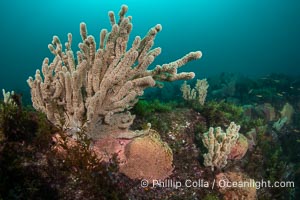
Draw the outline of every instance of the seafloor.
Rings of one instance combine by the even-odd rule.
[[[27,95],[14,94],[13,98],[15,105],[0,104],[0,199],[203,199],[207,200],[216,199],[228,199],[232,193],[247,200],[248,190],[222,190],[217,187],[206,187],[206,183],[211,186],[217,174],[237,174],[244,179],[263,180],[273,182],[293,182],[294,186],[270,187],[264,187],[256,188],[256,199],[300,199],[300,143],[300,77],[294,77],[278,74],[273,74],[258,78],[249,78],[240,75],[224,73],[208,79],[209,87],[207,99],[203,106],[195,101],[186,101],[181,97],[180,86],[175,84],[167,85],[162,89],[156,89],[145,94],[131,111],[137,116],[131,128],[135,130],[141,129],[149,122],[173,151],[174,167],[173,174],[167,179],[176,182],[183,182],[187,180],[199,181],[195,187],[141,187],[141,180],[132,180],[118,172],[118,158],[113,158],[108,162],[101,162],[90,150],[90,141],[83,131],[80,135],[76,145],[67,145],[68,137],[49,123],[44,115],[36,111],[28,104],[29,100]],[[213,170],[203,165],[203,156],[207,151],[201,140],[203,133],[208,131],[209,127],[226,127],[233,121],[241,126],[240,132],[247,139],[248,145],[247,153],[241,158],[229,160],[225,168]],[[290,106],[289,120],[278,126],[286,105]],[[63,140],[58,144],[52,138],[58,132]],[[189,84],[194,85],[193,80]]]

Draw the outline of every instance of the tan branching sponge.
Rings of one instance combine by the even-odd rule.
[[[128,49],[128,41],[132,28],[132,17],[125,15],[128,9],[127,6],[122,6],[119,15],[119,20],[117,21],[113,12],[109,12],[109,19],[111,24],[111,28],[110,32],[104,28],[100,33],[100,43],[97,47],[94,37],[88,34],[87,28],[85,23],[80,23],[80,31],[82,42],[78,45],[80,50],[75,55],[72,49],[72,34],[68,33],[68,42],[66,42],[64,48],[58,37],[54,35],[52,43],[48,46],[51,53],[56,57],[51,61],[45,57],[42,67],[42,71],[36,70],[35,78],[29,77],[28,82],[31,89],[32,100],[34,108],[45,113],[50,121],[54,124],[70,131],[71,132],[76,131],[81,127],[85,127],[90,135],[94,139],[98,139],[118,131],[126,131],[132,123],[134,118],[129,111],[138,101],[138,96],[141,96],[146,88],[155,86],[158,82],[190,79],[194,77],[194,72],[187,72],[177,73],[177,69],[192,60],[199,59],[202,55],[200,51],[192,52],[177,60],[168,64],[158,65],[152,70],[147,70],[154,60],[161,52],[161,48],[157,47],[152,49],[156,35],[163,29],[159,24],[150,29],[146,36],[142,40],[138,35],[134,40],[131,46]]]
[[[185,80],[181,87],[182,95],[183,98],[188,101],[192,100],[196,100],[201,104],[199,105],[204,105],[206,98],[207,94],[207,90],[209,86],[209,85],[206,79],[201,79],[203,80],[197,79],[197,81],[195,87],[196,88],[191,89],[191,86],[187,84],[187,83]]]
[[[208,132],[204,133],[203,136],[202,141],[205,147],[208,149],[208,153],[207,153],[203,155],[204,159],[204,165],[206,166],[210,166],[213,172],[215,166],[216,168],[220,169],[226,166],[227,162],[228,155],[230,154],[231,150],[231,148],[236,144],[238,137],[239,139],[239,134],[240,126],[235,124],[233,121],[229,126],[224,133],[220,127],[214,128],[211,127]]]

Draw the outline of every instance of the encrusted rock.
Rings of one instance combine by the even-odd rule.
[[[166,178],[172,174],[173,168],[172,161],[173,163],[173,154],[170,148],[166,143],[162,141],[159,134],[155,130],[150,130],[148,135],[141,137],[136,138],[131,141],[125,148],[126,162],[120,166],[120,171],[129,177],[133,179],[146,179],[150,182],[153,180],[162,180]]]
[[[224,194],[223,199],[226,200],[255,200],[256,198],[256,193],[255,180],[254,180],[250,178],[246,175],[240,172],[229,172],[225,173],[219,173],[216,177],[216,182],[220,193]]]
[[[248,141],[246,137],[244,135],[240,134],[238,139],[236,143],[231,149],[231,151],[229,155],[228,154],[228,159],[230,159],[239,160],[243,158],[246,153],[248,149]]]

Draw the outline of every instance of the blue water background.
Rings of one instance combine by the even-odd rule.
[[[177,59],[191,51],[201,50],[204,57],[200,60],[189,63],[183,70],[188,71],[193,71],[201,78],[210,76],[225,72],[241,73],[247,76],[263,76],[274,72],[300,76],[300,0],[139,0],[22,0],[1,0],[0,5],[1,39],[0,88],[28,92],[26,81],[29,76],[34,76],[36,69],[40,69],[44,57],[54,58],[46,46],[52,41],[53,35],[58,35],[63,43],[67,40],[67,33],[71,32],[73,36],[72,48],[75,53],[78,49],[77,45],[80,41],[79,23],[83,21],[87,24],[88,33],[94,35],[98,43],[101,28],[110,28],[107,12],[111,10],[118,12],[121,5],[126,3],[129,7],[128,15],[133,15],[133,30],[131,36],[131,41],[137,35],[144,36],[151,27],[159,23],[163,25],[163,30],[157,37],[154,45],[162,47],[162,54],[156,59],[155,64],[163,64]]]

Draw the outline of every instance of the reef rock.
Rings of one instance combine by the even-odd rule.
[[[166,143],[162,141],[159,134],[155,131],[150,129],[149,134],[144,136],[133,139],[130,143],[126,145],[125,150],[125,156],[126,160],[120,167],[120,171],[132,179],[145,179],[150,182],[153,180],[162,180],[166,178],[172,174],[173,168],[173,154],[170,148]]]
[[[240,172],[227,172],[225,173],[219,173],[216,177],[216,181],[219,191],[219,192],[223,194],[223,199],[226,200],[255,200],[256,198],[256,192],[255,181],[244,174]]]
[[[286,117],[287,119],[286,123],[288,124],[291,123],[294,112],[295,112],[293,106],[291,104],[287,103],[286,103],[283,108],[280,112],[281,116],[282,119]]]
[[[240,134],[239,133],[239,137],[236,143],[231,149],[231,151],[229,155],[228,154],[228,159],[230,159],[239,160],[243,158],[246,153],[248,149],[248,141],[246,137],[244,135]]]

